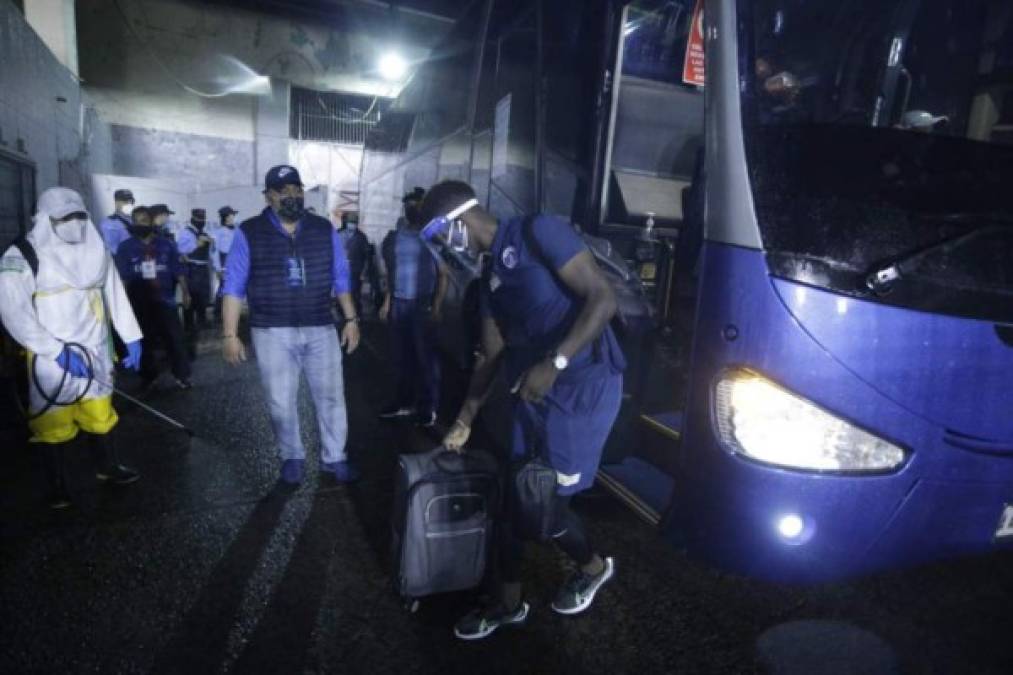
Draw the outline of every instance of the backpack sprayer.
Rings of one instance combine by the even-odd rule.
[[[61,401],[61,395],[71,374],[65,369],[54,393],[48,393],[44,390],[39,381],[36,366],[38,358],[38,354],[33,354],[30,366],[31,376],[31,383],[46,403],[38,413],[30,414],[23,409],[22,412],[28,420],[36,419],[55,407],[73,405],[83,400],[94,384],[108,387],[117,395],[135,405],[151,415],[184,432],[191,438],[195,436],[195,432],[190,428],[174,419],[115,387],[112,383],[106,382],[96,377],[94,371],[94,361],[88,349],[79,343],[73,342],[66,342],[64,347],[82,353],[88,370],[87,383],[81,393],[71,401]]]

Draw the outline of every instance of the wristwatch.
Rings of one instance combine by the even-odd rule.
[[[564,355],[558,352],[553,356],[552,361],[553,365],[557,371],[563,371],[568,367],[569,363],[569,359]]]

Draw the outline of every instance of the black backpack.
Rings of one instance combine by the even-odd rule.
[[[0,398],[5,398],[9,391],[15,398],[19,407],[24,408],[27,404],[27,399],[21,400],[27,391],[27,381],[28,377],[27,366],[24,356],[24,348],[13,339],[2,325],[0,325],[0,380],[13,384],[13,389],[5,382],[4,393],[0,394]],[[38,275],[39,263],[37,254],[33,246],[22,234],[0,252],[4,253],[11,247],[17,248],[27,262],[34,276]]]
[[[612,288],[617,301],[617,312],[612,321],[613,329],[620,335],[643,332],[655,326],[655,308],[647,298],[640,278],[613,249],[611,243],[607,240],[580,232],[579,235],[590,252]],[[533,254],[555,275],[556,271],[548,261],[533,233],[534,217],[527,217],[522,225],[524,241]]]

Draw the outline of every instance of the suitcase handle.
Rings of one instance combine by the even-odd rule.
[[[443,471],[450,473],[458,473],[467,470],[469,461],[466,453],[460,453],[443,448],[441,452],[439,452],[434,456],[433,461],[436,466]]]

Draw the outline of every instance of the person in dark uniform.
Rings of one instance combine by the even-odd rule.
[[[384,239],[382,251],[388,276],[388,288],[379,318],[390,323],[391,351],[397,379],[396,400],[379,415],[385,419],[415,416],[417,425],[431,427],[436,424],[440,386],[440,368],[433,325],[440,321],[442,304],[447,291],[449,278],[445,267],[422,242],[419,233],[422,222],[418,216],[422,195],[418,189],[405,197],[405,216],[399,227]]]
[[[340,231],[348,260],[350,271],[350,278],[352,286],[352,296],[357,312],[360,316],[362,312],[361,294],[362,290],[362,276],[366,268],[370,253],[370,244],[367,237],[358,227],[358,213],[352,212],[345,212],[341,214],[342,227]]]
[[[190,378],[191,370],[176,304],[176,283],[181,287],[184,308],[190,304],[184,267],[175,243],[160,234],[147,208],[137,207],[132,214],[131,237],[119,245],[115,260],[136,317],[144,335],[140,372],[146,390],[153,386],[159,374],[154,347],[160,341],[167,351],[177,387],[186,390],[191,388]]]
[[[169,217],[176,214],[165,204],[155,204],[148,207],[151,215],[156,235],[175,241],[174,237],[169,228]]]
[[[181,231],[178,237],[178,248],[183,257],[187,272],[186,276],[191,300],[190,305],[184,312],[184,327],[186,332],[190,357],[195,359],[200,330],[207,326],[207,310],[210,300],[212,259],[216,254],[214,240],[206,230],[206,209],[192,209],[190,225]]]
[[[551,604],[555,612],[571,616],[587,609],[602,586],[614,576],[614,561],[596,552],[569,500],[593,484],[605,442],[620,408],[625,360],[609,324],[617,309],[617,297],[573,226],[555,217],[542,215],[499,221],[478,205],[474,192],[465,182],[447,181],[432,187],[422,205],[423,241],[441,240],[450,251],[489,252],[490,265],[481,282],[482,348],[465,401],[443,444],[461,452],[471,433],[471,426],[499,370],[503,371],[515,397],[511,454],[516,459],[536,456],[556,471],[554,540],[577,566]],[[481,639],[503,626],[526,622],[529,606],[523,601],[519,575],[524,542],[517,536],[519,508],[514,497],[507,496],[498,549],[501,590],[495,601],[464,616],[455,627],[455,635],[462,639]]]

